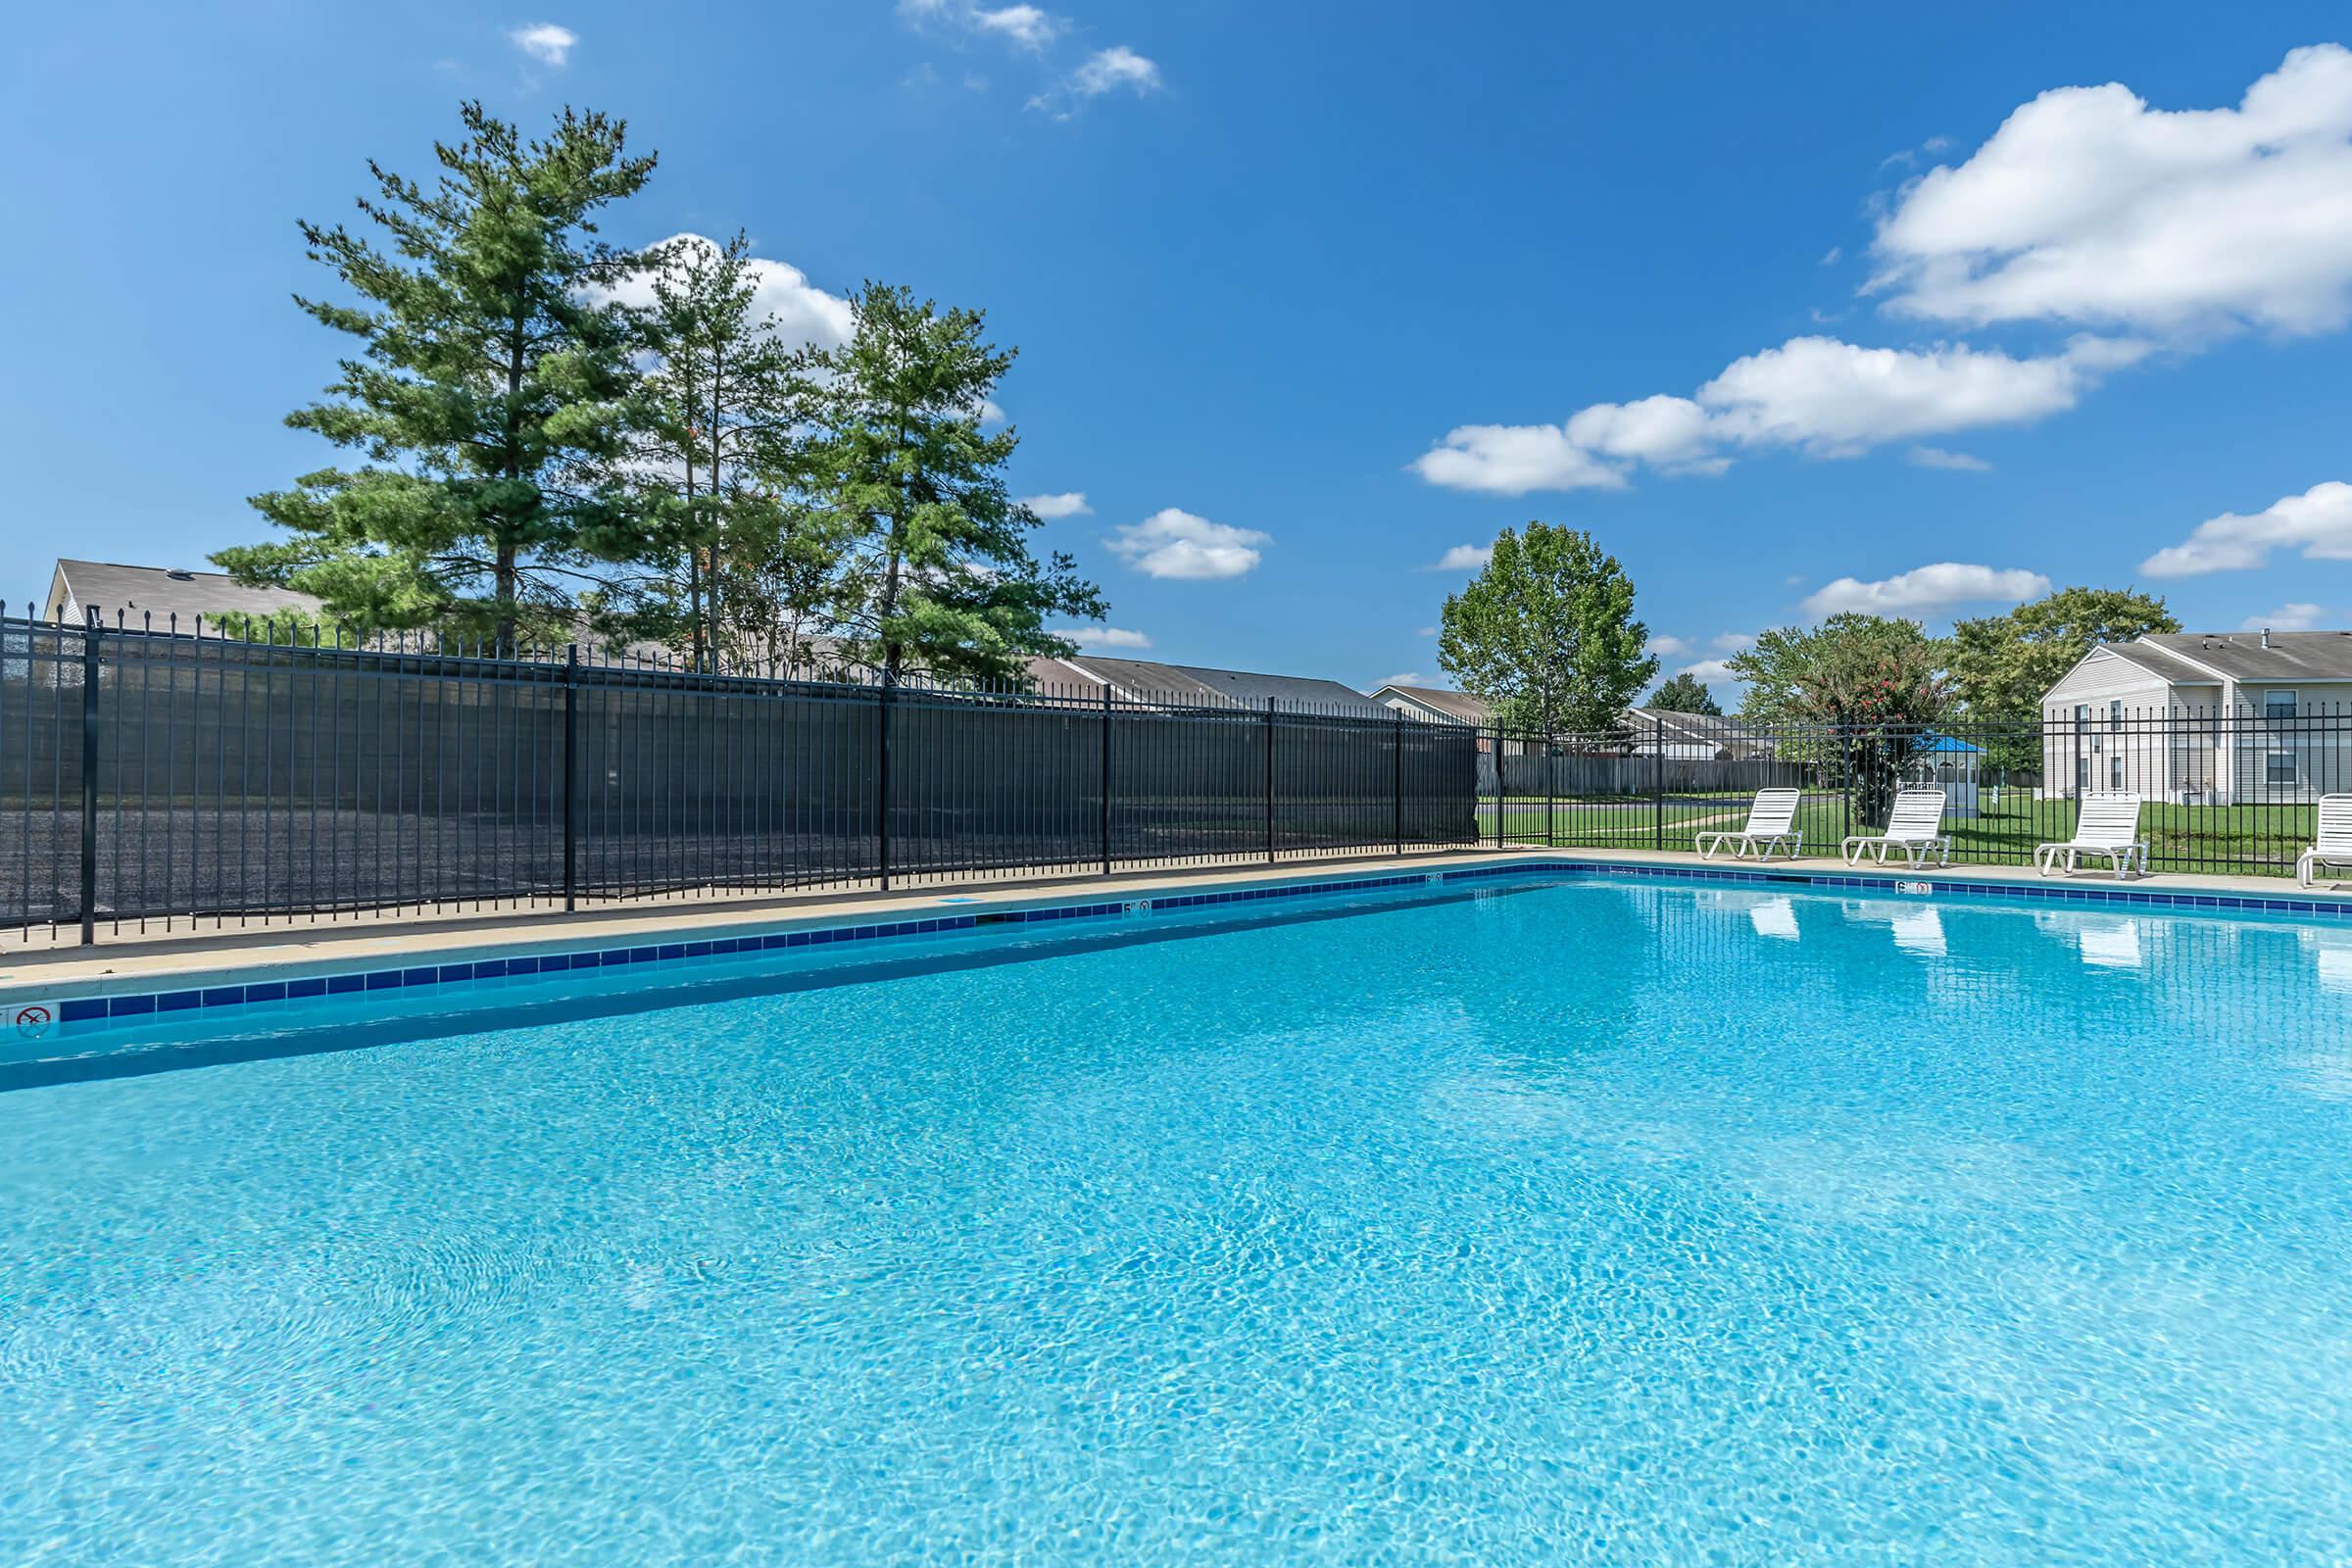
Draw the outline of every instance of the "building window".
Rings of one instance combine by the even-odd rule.
[[[2090,707],[2086,704],[2076,706],[2074,712],[2075,721],[2077,729],[2081,730],[2087,727],[2090,714]]]
[[[2111,701],[2109,707],[2108,721],[2110,730],[2120,730],[2123,726],[2124,703],[2119,699]]]
[[[2272,690],[2266,692],[2264,698],[2264,716],[2269,719],[2292,719],[2297,713],[2297,693],[2292,690]]]
[[[2124,759],[2120,754],[2110,759],[2110,787],[2119,790],[2124,786],[2125,778]]]
[[[2288,751],[2273,751],[2266,756],[2266,782],[2275,786],[2293,786],[2297,781],[2297,769],[2296,755]]]
[[[2088,790],[2090,775],[2090,763],[2088,759],[2078,757],[2077,761],[2077,770],[2076,786],[2078,794]]]

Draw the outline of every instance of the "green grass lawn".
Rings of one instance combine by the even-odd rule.
[[[1644,797],[1556,801],[1512,798],[1499,806],[1504,843],[1573,848],[1663,849],[1690,852],[1694,831],[1738,828],[1744,820],[1747,795],[1670,799],[1662,808]],[[2290,875],[2295,858],[2313,840],[2315,809],[2309,806],[2184,807],[2148,802],[2140,818],[2154,869]],[[2076,803],[2062,799],[2034,799],[2030,791],[2010,791],[1994,806],[1987,795],[1981,815],[1947,820],[1954,863],[2031,864],[2037,844],[2070,838],[2076,821]],[[1850,817],[1842,795],[1807,793],[1796,817],[1808,858],[1835,857],[1844,837],[1871,829]],[[1492,843],[1497,830],[1497,805],[1490,799],[1478,808],[1479,832]]]

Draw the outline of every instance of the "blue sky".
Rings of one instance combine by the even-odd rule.
[[[664,12],[556,0],[513,13],[423,5],[44,8],[16,23],[0,112],[11,141],[0,271],[11,306],[0,449],[15,479],[0,574],[12,602],[40,594],[56,554],[178,565],[265,531],[242,498],[327,461],[323,446],[279,424],[326,379],[338,344],[287,301],[324,281],[300,254],[295,219],[345,217],[370,158],[419,172],[466,95],[533,127],[566,102],[621,114],[662,167],[611,230],[622,242],[747,228],[773,270],[771,299],[819,336],[864,276],[980,308],[1023,356],[998,400],[1024,437],[1015,479],[1025,493],[1085,499],[1044,530],[1104,584],[1114,626],[1167,659],[1325,674],[1358,685],[1438,668],[1429,626],[1463,571],[1436,564],[1528,517],[1590,528],[1626,563],[1670,669],[1714,662],[1742,636],[1850,604],[1947,621],[2063,582],[2157,587],[2195,627],[2352,623],[2352,65],[2340,11],[2290,5],[1672,8],[1184,5],[720,4]]]

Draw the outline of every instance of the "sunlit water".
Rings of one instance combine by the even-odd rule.
[[[710,1004],[0,1095],[0,1562],[760,1563],[2296,1564],[2352,1562],[2352,929],[1587,884]]]

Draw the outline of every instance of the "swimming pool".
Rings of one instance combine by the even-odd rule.
[[[749,954],[705,972],[691,1005],[639,982],[568,976],[442,1016],[357,998],[241,1023],[252,1059],[0,1093],[0,1561],[698,1562],[2288,1563],[2352,1557],[2352,925],[1583,878],[1199,913],[1188,925],[1079,919],[1053,933],[921,935],[837,985],[814,955]],[[372,1044],[270,1055],[270,1030]]]

